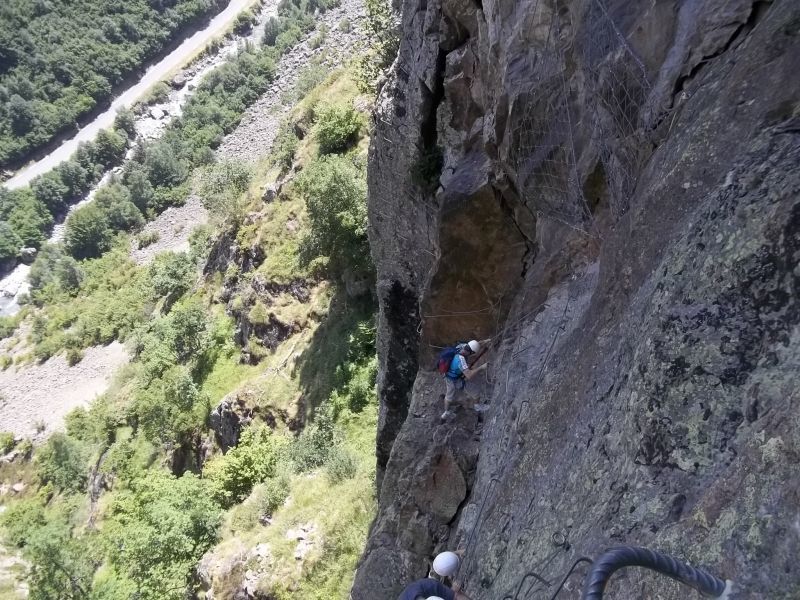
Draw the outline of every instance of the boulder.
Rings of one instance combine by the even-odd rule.
[[[33,263],[36,257],[38,252],[36,248],[30,247],[27,247],[20,249],[20,259],[24,264],[29,265]]]
[[[239,400],[236,391],[223,398],[220,402],[212,411],[210,415],[210,426],[220,447],[225,451],[237,445],[242,430],[252,419],[252,410],[246,407],[244,402]]]
[[[180,89],[184,87],[187,82],[187,78],[185,74],[179,73],[171,80],[170,84],[175,90]]]
[[[275,183],[270,183],[265,186],[264,191],[262,195],[262,201],[265,203],[270,203],[276,199],[280,191],[280,187]]]

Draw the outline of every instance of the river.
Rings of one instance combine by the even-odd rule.
[[[182,70],[177,70],[193,57],[214,38],[222,33],[239,12],[253,4],[255,0],[232,0],[227,8],[216,16],[206,29],[193,35],[182,43],[175,51],[147,71],[140,81],[124,92],[114,100],[110,109],[99,116],[76,135],[40,161],[28,166],[3,184],[11,188],[25,185],[36,176],[48,171],[72,155],[81,141],[92,140],[100,130],[112,125],[117,109],[123,106],[129,107],[148,89],[156,82],[180,72],[186,79],[186,83],[181,89],[171,90],[165,102],[154,105],[136,119],[136,130],[139,137],[150,139],[159,137],[171,120],[180,115],[182,107],[197,85],[204,76],[227,60],[243,42],[257,42],[261,35],[263,22],[276,13],[277,0],[269,0],[263,4],[251,33],[227,38],[217,52],[212,55],[201,58]],[[0,279],[0,316],[14,315],[20,310],[18,299],[29,291],[27,279],[30,267],[21,263],[10,273]],[[70,212],[90,201],[96,190],[108,181],[113,171],[120,171],[118,167],[107,172],[83,200],[70,207]],[[64,222],[55,225],[48,241],[52,243],[60,241],[64,233]]]

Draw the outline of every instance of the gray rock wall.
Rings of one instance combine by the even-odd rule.
[[[403,3],[404,36],[400,53],[379,100],[370,155],[370,237],[378,268],[381,309],[379,337],[381,416],[378,435],[380,509],[353,587],[353,599],[394,598],[409,579],[424,576],[434,551],[462,547],[468,551],[459,578],[474,599],[549,598],[574,559],[623,542],[666,550],[744,584],[746,598],[800,598],[798,511],[800,495],[800,410],[797,397],[800,329],[800,159],[800,6],[796,2],[565,0],[430,0]],[[435,346],[473,336],[494,336],[487,377],[477,393],[491,405],[482,424],[470,409],[460,410],[454,423],[440,424],[442,384],[429,369]],[[616,597],[685,599],[687,592],[676,584],[634,570],[612,584]],[[445,161],[435,194],[412,177],[421,159],[440,145]],[[584,567],[580,567],[559,597],[577,598]]]

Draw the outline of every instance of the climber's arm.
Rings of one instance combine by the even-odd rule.
[[[476,368],[468,368],[463,371],[464,378],[468,380],[472,379],[476,375],[487,368],[487,363],[485,363],[480,366]]]

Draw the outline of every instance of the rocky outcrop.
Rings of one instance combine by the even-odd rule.
[[[791,74],[800,57],[800,11],[792,1],[631,2],[620,0],[486,0],[480,4],[454,0],[403,3],[403,43],[377,104],[370,156],[370,239],[378,271],[380,415],[377,450],[380,508],[352,589],[353,600],[396,596],[409,579],[423,576],[435,549],[463,547],[467,553],[458,578],[474,598],[547,597],[578,555],[596,555],[609,545],[628,543],[664,549],[743,584],[745,597],[794,597],[800,588],[791,560],[800,548],[794,528],[800,484],[793,473],[800,451],[794,395],[800,358],[799,262],[800,258],[800,81]],[[493,337],[484,399],[491,405],[477,441],[471,412],[463,412],[453,424],[438,424],[441,387],[427,367],[436,347],[466,337]],[[684,599],[685,589],[639,571],[613,583],[618,597]],[[435,182],[422,180],[439,148],[444,165]],[[562,595],[577,598],[581,568]]]
[[[210,427],[213,432],[217,443],[223,452],[237,445],[242,429],[252,421],[253,411],[236,391],[223,398],[220,402],[211,412],[209,418]]]

